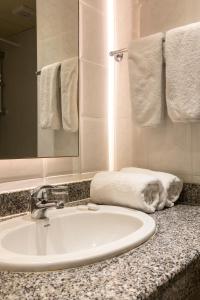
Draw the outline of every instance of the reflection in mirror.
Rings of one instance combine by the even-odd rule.
[[[37,0],[37,39],[38,61],[38,90],[38,157],[51,156],[78,156],[78,105],[77,101],[78,87],[78,23],[79,14],[78,9],[78,0]]]
[[[37,66],[36,35],[36,23],[35,18],[36,4],[34,0],[21,1],[17,0],[0,1],[0,91],[1,96],[0,109],[0,157],[4,158],[33,157],[37,156],[37,80],[35,75],[35,71]]]
[[[78,156],[78,36],[78,0],[5,0],[0,2],[0,158],[52,157],[57,156]]]

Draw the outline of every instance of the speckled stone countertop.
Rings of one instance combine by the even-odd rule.
[[[194,293],[200,292],[200,207],[196,206],[177,205],[175,207],[158,212],[152,215],[157,224],[157,233],[148,241],[139,247],[115,258],[110,259],[88,266],[60,271],[37,273],[22,273],[0,272],[0,299],[9,300],[21,300],[25,299],[32,300],[84,300],[88,299],[103,300],[123,300],[146,299],[170,300],[179,299],[200,299],[200,298],[192,298]]]

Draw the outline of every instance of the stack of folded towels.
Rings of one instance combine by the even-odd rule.
[[[161,210],[165,207],[172,207],[177,199],[178,199],[182,190],[183,184],[182,180],[176,176],[171,174],[138,168],[131,167],[129,168],[124,168],[120,171],[112,172],[101,172],[96,174],[93,179],[91,185],[90,196],[92,201],[99,204],[116,205],[133,208],[148,213],[153,213],[157,210]]]

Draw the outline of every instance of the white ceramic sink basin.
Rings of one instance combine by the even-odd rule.
[[[38,271],[53,270],[73,267],[95,262],[105,258],[114,256],[130,249],[134,248],[147,240],[155,232],[155,222],[150,216],[138,211],[119,207],[100,205],[102,206],[96,206],[97,210],[91,210],[86,206],[66,208],[61,210],[51,209],[48,213],[49,220],[33,220],[28,216],[19,217],[0,223],[0,270],[27,271]]]

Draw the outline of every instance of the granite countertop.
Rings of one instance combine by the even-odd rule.
[[[32,300],[83,300],[90,299],[101,300],[160,299],[190,299],[190,294],[196,289],[200,287],[200,206],[180,205],[175,206],[175,207],[158,212],[152,215],[157,224],[157,232],[151,239],[139,247],[117,257],[110,259],[88,266],[60,271],[37,273],[24,273],[0,272],[0,299],[9,300],[21,300],[25,299]]]

